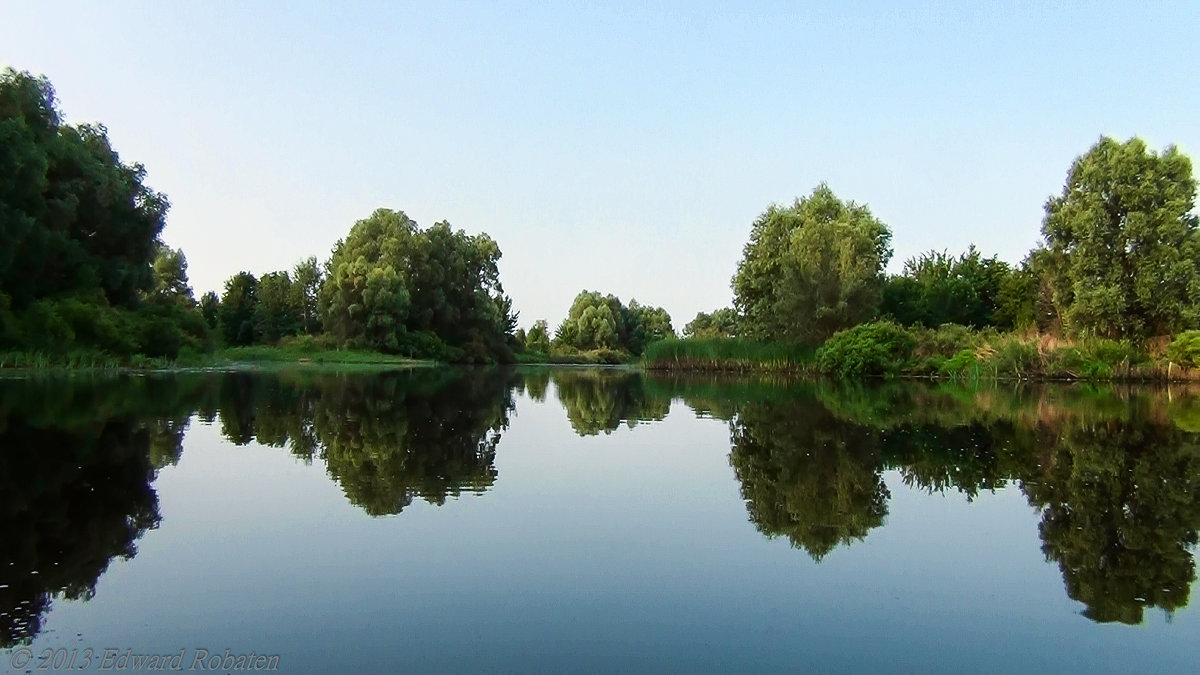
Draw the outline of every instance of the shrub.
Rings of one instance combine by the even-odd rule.
[[[899,374],[912,358],[916,341],[910,333],[897,324],[887,321],[863,324],[835,333],[817,352],[816,358],[822,372],[841,378],[891,377]]]
[[[1169,361],[1190,368],[1200,367],[1200,330],[1188,330],[1177,335],[1167,348],[1166,355]]]

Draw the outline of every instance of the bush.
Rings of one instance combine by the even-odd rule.
[[[1177,335],[1167,348],[1166,355],[1169,361],[1190,368],[1200,367],[1200,330],[1188,330]]]
[[[892,377],[899,374],[911,361],[917,341],[909,332],[897,324],[885,321],[858,325],[850,329],[837,332],[818,350],[816,356],[819,367],[824,373],[845,379],[879,377]]]

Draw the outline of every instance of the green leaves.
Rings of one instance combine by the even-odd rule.
[[[1140,339],[1195,326],[1200,317],[1200,242],[1197,238],[1197,218],[1193,211],[1196,188],[1189,159],[1170,146],[1160,155],[1146,149],[1145,143],[1136,137],[1122,144],[1106,136],[1073,163],[1061,194],[1047,201],[1043,232],[1048,250],[1062,261],[1061,276],[1055,290],[1054,303],[1067,328],[1075,333]]]
[[[839,200],[826,184],[821,184],[806,198],[797,200],[790,209],[772,205],[755,223],[733,282],[735,307],[742,317],[741,330],[746,337],[818,344],[837,331],[873,317],[878,306],[883,282],[882,270],[891,256],[890,233],[886,225],[874,218],[866,206]]]

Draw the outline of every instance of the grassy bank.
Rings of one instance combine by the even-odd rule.
[[[612,365],[627,364],[635,362],[635,358],[627,352],[609,349],[599,349],[587,351],[573,351],[553,350],[549,353],[534,351],[526,351],[515,354],[514,359],[517,364],[526,365]]]
[[[303,365],[346,365],[384,367],[426,365],[434,363],[367,350],[352,350],[296,348],[282,346],[250,346],[220,349],[208,354],[185,353],[174,359],[139,355],[120,356],[97,350],[76,350],[65,352],[42,352],[16,351],[0,352],[0,370],[151,370],[228,367],[265,364],[280,365],[290,364]]]
[[[1125,381],[1154,382],[1200,380],[1200,337],[1185,333],[1173,341],[1167,337],[1141,344],[1098,338],[1071,339],[1034,333],[1005,333],[948,325],[933,329],[899,326],[886,321],[860,325],[837,334],[816,350],[800,346],[729,339],[705,340],[688,339],[657,342],[648,348],[641,364],[648,370],[688,372],[748,372],[823,375],[850,380],[885,379],[902,377],[966,381],[994,380]]]
[[[815,373],[814,350],[808,347],[778,343],[767,343],[736,339],[685,339],[659,341],[648,346],[643,356],[642,366],[651,370],[674,371]]]

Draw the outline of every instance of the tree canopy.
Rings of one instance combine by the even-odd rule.
[[[878,307],[883,284],[883,269],[891,256],[891,234],[887,226],[875,218],[865,205],[840,200],[827,185],[821,184],[807,197],[798,200],[790,207],[771,206],[755,222],[733,281],[735,307],[742,317],[741,330],[749,338],[818,344],[838,330],[872,318]]]
[[[1200,243],[1195,205],[1196,184],[1189,159],[1172,146],[1160,154],[1148,150],[1141,139],[1133,138],[1123,144],[1105,136],[1072,164],[1061,194],[1048,200],[1042,228],[1047,251],[1054,261],[1053,301],[1067,331],[1116,338],[1141,338],[1164,334],[1195,326],[1200,316]]]
[[[597,291],[585,291],[577,295],[568,311],[568,315],[556,333],[556,339],[559,343],[578,350],[592,350],[599,349],[622,350],[635,355],[641,354],[647,345],[655,341],[675,336],[669,314],[662,308],[645,306],[632,299],[627,307],[614,294],[602,295]]]
[[[143,184],[146,172],[140,164],[124,164],[109,142],[104,125],[63,125],[52,85],[46,78],[8,69],[0,73],[0,289],[10,297],[13,308],[21,309],[38,299],[99,289],[111,305],[132,306],[139,301],[139,293],[151,290],[154,280],[151,268],[169,205],[166,197]]]
[[[516,316],[500,284],[497,265],[501,253],[495,242],[485,234],[469,235],[442,221],[423,231],[401,211],[379,209],[366,219],[357,222],[346,238],[335,245],[318,298],[325,327],[342,343],[423,356],[480,361],[508,357],[507,338],[515,328]]]

